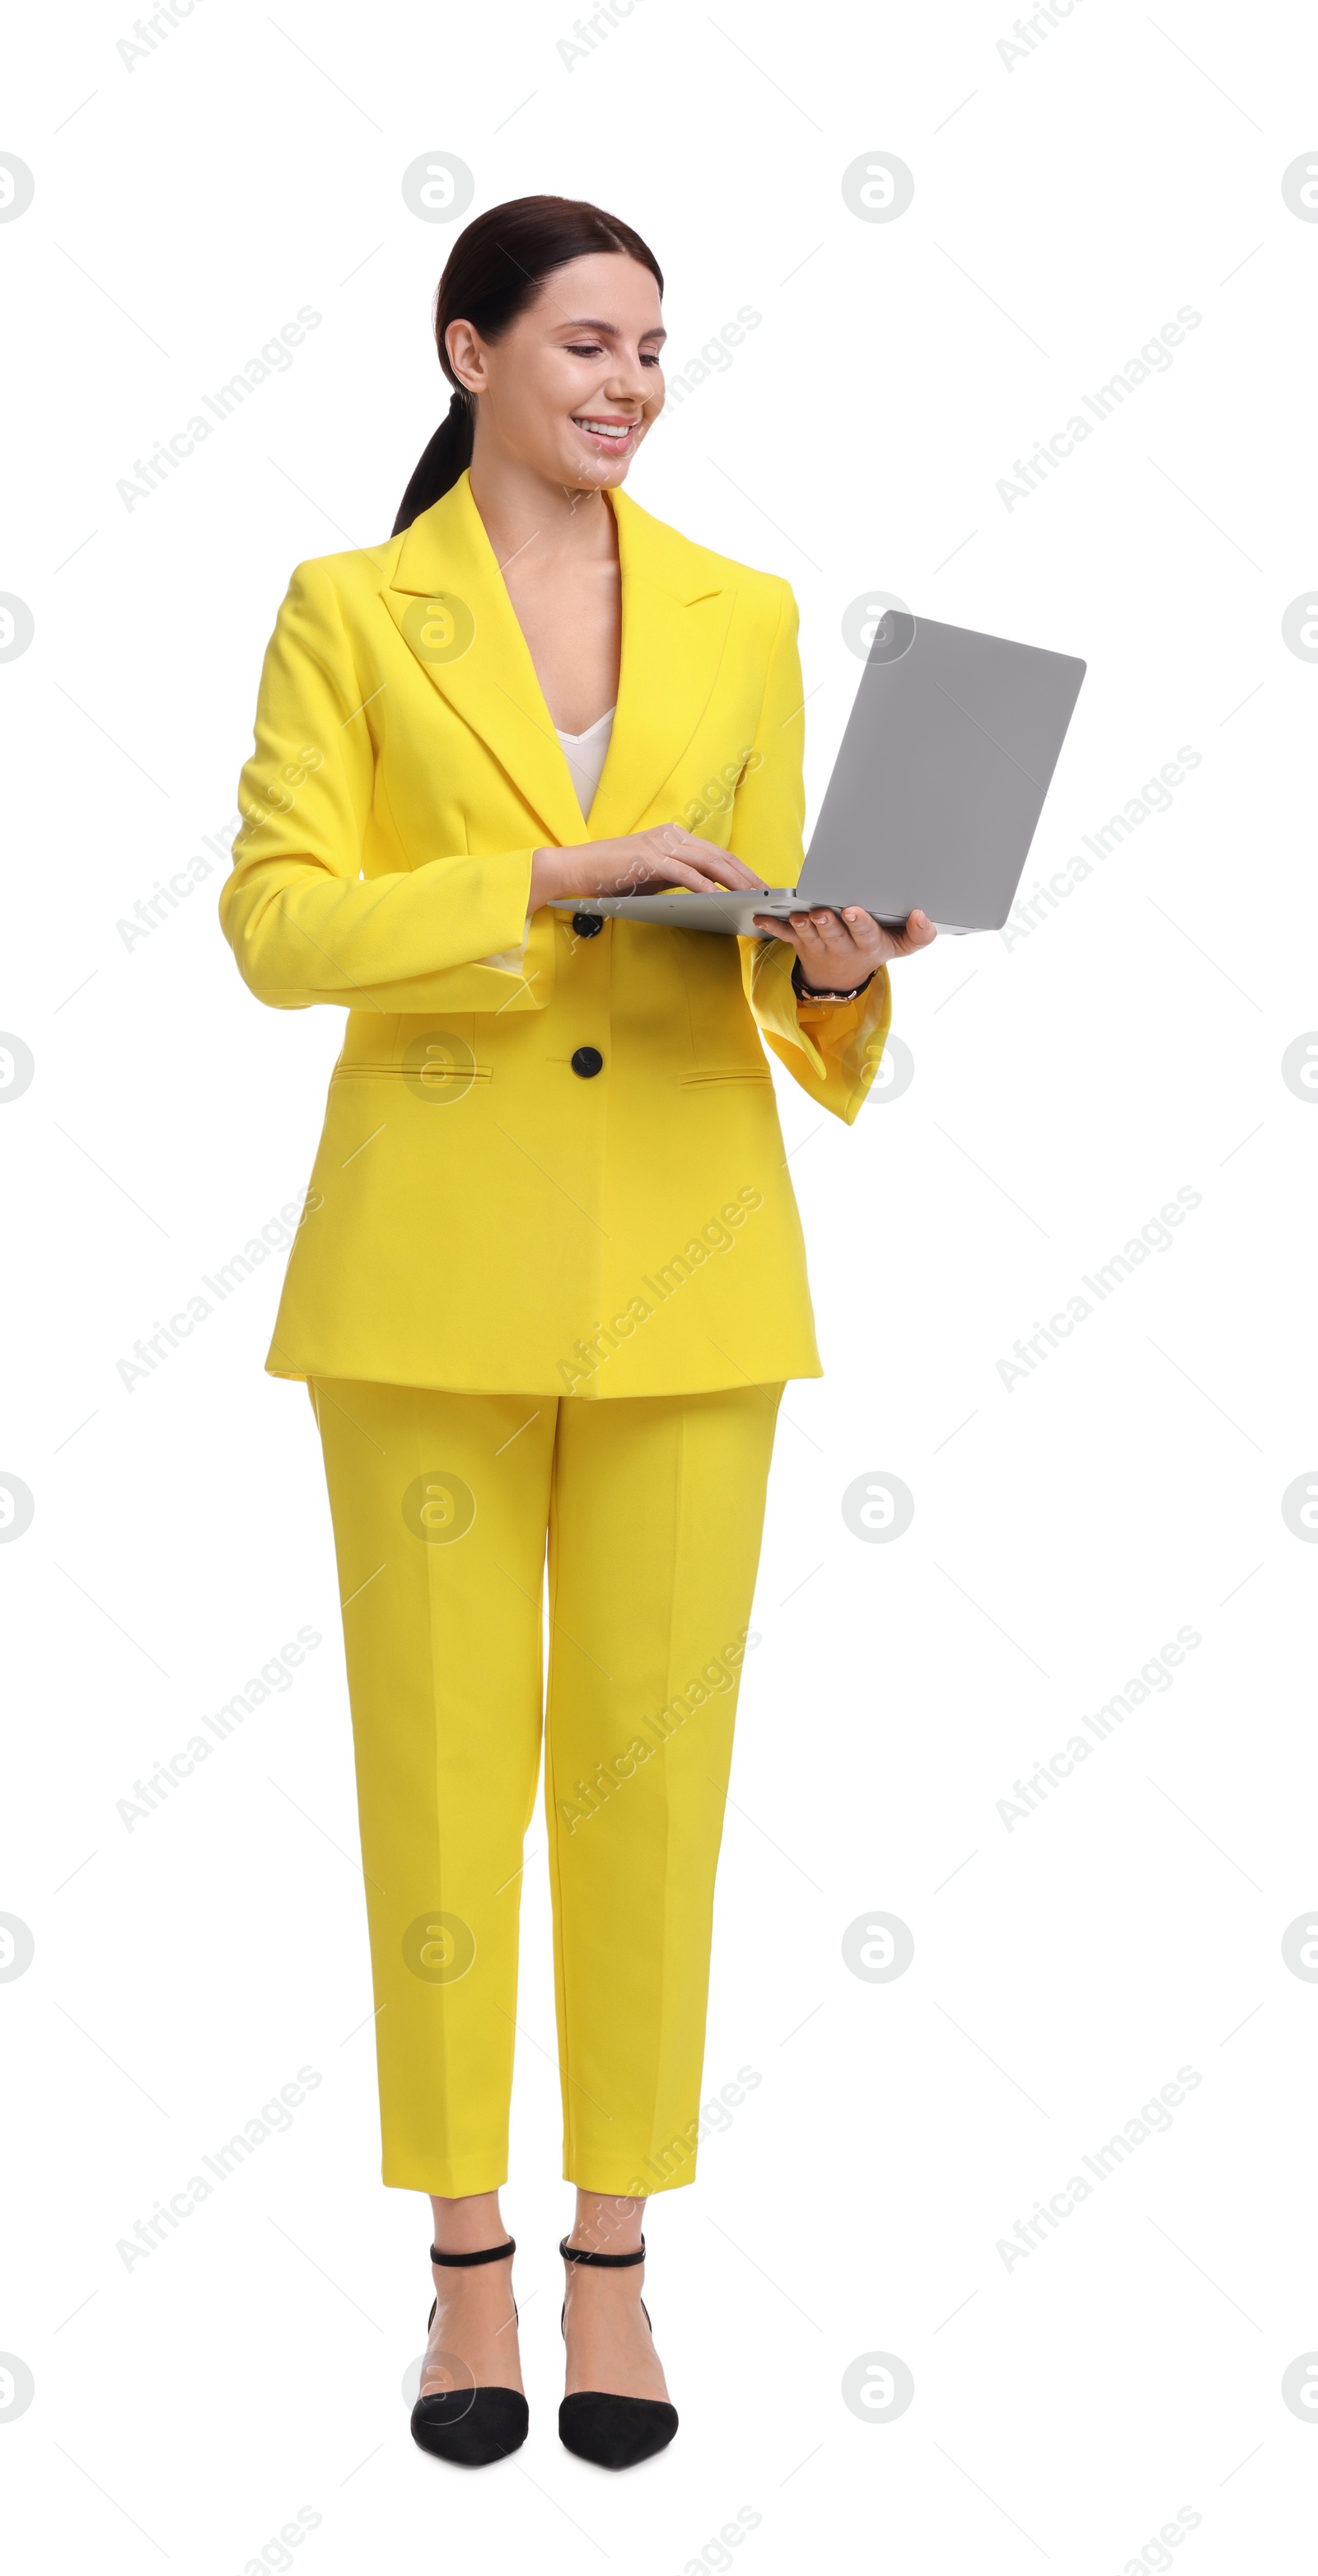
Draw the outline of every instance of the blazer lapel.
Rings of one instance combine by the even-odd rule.
[[[691,577],[690,564],[696,550],[619,490],[610,495],[618,528],[622,586],[622,649],[617,712],[592,817],[592,838],[620,837],[641,827],[689,745],[712,694],[722,658],[736,593],[712,577]],[[678,819],[665,810],[652,817],[657,822]]]
[[[465,475],[405,533],[397,564],[382,597],[399,634],[438,691],[484,742],[559,846],[582,840],[582,819],[571,777],[499,567]],[[613,838],[635,830],[658,799],[689,744],[710,698],[722,659],[736,591],[687,570],[695,550],[619,491],[609,495],[618,527],[622,597],[622,648],[617,711],[588,837]]]
[[[415,521],[405,534],[395,570],[382,596],[395,626],[434,686],[482,740],[541,821],[551,844],[568,846],[582,838],[582,820],[571,777],[501,573],[464,473],[455,487]]]

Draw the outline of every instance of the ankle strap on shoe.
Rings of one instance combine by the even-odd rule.
[[[509,2257],[516,2252],[515,2240],[510,2237],[503,2243],[484,2249],[460,2252],[442,2252],[432,2244],[431,2259],[434,2264],[446,2267],[470,2267]]]
[[[559,2250],[562,2257],[572,2263],[612,2268],[630,2267],[642,2263],[646,2258],[644,2235],[637,2250],[620,2254],[609,2254],[571,2246],[566,2236],[560,2243]]]

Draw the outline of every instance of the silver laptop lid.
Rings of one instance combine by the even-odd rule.
[[[968,930],[1001,928],[1009,912],[1087,666],[1077,658],[888,609],[879,622],[802,870],[799,895],[810,903],[856,901],[887,922],[902,922],[918,906],[937,924]]]
[[[887,924],[900,927],[917,907],[943,931],[997,930],[1009,914],[1087,665],[1077,658],[888,609],[879,622],[795,892],[756,897],[668,890],[659,895],[557,899],[558,909],[745,936],[754,934],[755,912],[784,917],[807,904],[861,905]]]

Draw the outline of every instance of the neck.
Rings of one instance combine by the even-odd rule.
[[[501,568],[533,545],[537,558],[617,560],[617,540],[615,518],[603,491],[569,488],[502,454],[482,438],[478,429],[470,472],[471,494]]]

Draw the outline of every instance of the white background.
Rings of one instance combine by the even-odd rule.
[[[203,1],[129,69],[127,16],[77,4],[14,23],[4,148],[33,168],[35,202],[0,234],[12,356],[3,588],[31,606],[35,640],[7,665],[9,917],[0,1022],[31,1047],[36,1079],[3,1107],[10,1320],[3,1467],[35,1494],[33,1526],[0,1553],[10,1651],[1,1906],[32,1928],[34,1964],[0,1990],[9,2060],[3,2346],[34,2373],[34,2402],[0,2429],[30,2568],[517,2566],[673,2571],[731,2560],[716,2534],[744,2506],[760,2517],[736,2553],[767,2576],[864,2546],[903,2571],[1295,2566],[1307,2545],[1318,2429],[1282,2403],[1282,2371],[1318,2343],[1312,2224],[1315,1988],[1283,1963],[1282,1932],[1315,1903],[1311,1552],[1282,1520],[1282,1492],[1315,1463],[1311,1100],[1282,1081],[1282,1050],[1318,1023],[1307,749],[1318,672],[1282,640],[1282,615],[1313,580],[1314,227],[1286,209],[1281,173],[1310,147],[1315,42],[1299,11],[1084,1],[1009,65],[1007,6],[806,10],[645,0],[569,69],[566,14]],[[380,2186],[367,1950],[329,1519],[306,1395],[261,1374],[280,1269],[274,1260],[130,1394],[115,1365],[304,1184],[340,1015],[264,1013],[241,986],[214,917],[221,872],[131,948],[115,925],[231,818],[265,639],[295,561],[382,538],[443,401],[427,315],[452,232],[408,212],[400,174],[429,150],[461,156],[483,207],[541,188],[592,197],[637,225],[661,258],[675,367],[748,303],[763,325],[650,439],[631,485],[646,508],[721,551],[789,577],[801,602],[814,802],[858,678],[842,612],[873,584],[926,613],[1084,655],[1090,670],[1025,878],[1047,877],[1188,744],[1202,757],[1175,795],[1023,939],[946,940],[893,975],[914,1081],[846,1132],[781,1083],[828,1375],[786,1395],[722,1862],[706,2074],[711,2094],[747,2065],[762,2077],[685,2190],[652,2206],[649,2299],[683,2429],[661,2460],[613,2481],[560,2450],[558,2111],[542,1826],[531,1834],[511,2187],[532,2436],[514,2464],[467,2479],[413,2449],[402,2390],[430,2302],[425,2201]],[[285,1693],[130,1834],[116,1804],[305,1623],[324,1639]],[[306,303],[324,316],[291,365],[131,511],[115,486]],[[115,2246],[304,2065],[322,2077],[290,2125],[131,2271]],[[1185,1625],[1203,1642],[1098,1753],[1010,1831],[997,1802]],[[1009,510],[995,487],[1188,303],[1201,326],[1041,488]],[[996,1364],[1183,1187],[1203,1202],[1074,1335],[1008,1390]],[[1201,2076],[1173,2119],[1023,2260],[996,2248],[1184,2066]],[[849,212],[841,173],[874,150],[909,163],[915,200],[892,224]],[[916,1497],[906,1536],[869,1546],[841,1518],[846,1486],[888,1472]],[[887,1985],[849,1971],[841,1936],[877,1908],[910,1925],[914,1963]],[[842,2373],[875,2351],[903,2359],[916,2394],[897,2422],[847,2411]],[[293,2556],[271,2539],[304,2506],[321,2519]],[[1171,2554],[1153,2536],[1184,2506],[1201,2518]]]

